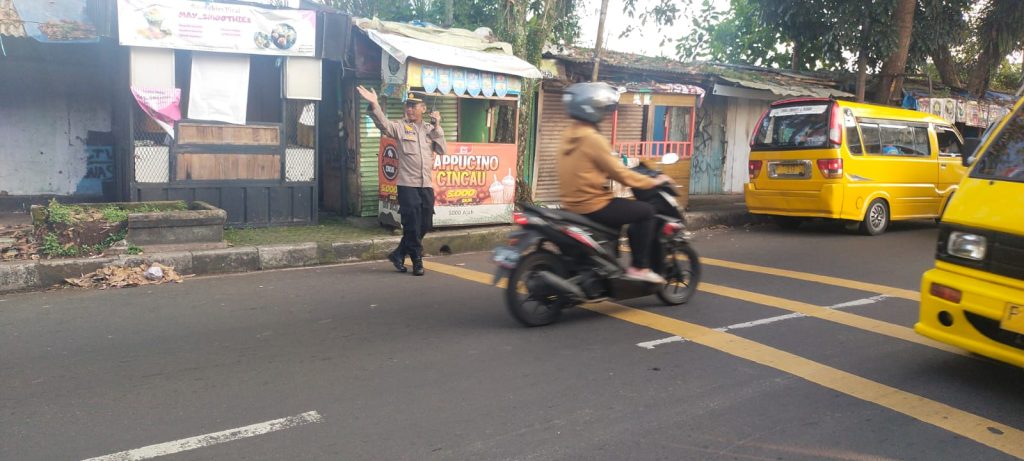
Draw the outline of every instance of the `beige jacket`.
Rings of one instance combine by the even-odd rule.
[[[612,149],[610,144],[591,124],[576,122],[563,133],[558,152],[558,171],[560,195],[563,207],[569,211],[581,214],[588,214],[602,209],[613,200],[613,192],[607,188],[608,180],[612,179],[627,186],[642,189],[650,189],[657,185],[655,179],[636,173],[626,168],[618,158],[611,155]]]
[[[436,126],[425,122],[418,124],[406,120],[396,121],[389,120],[378,105],[372,105],[371,118],[383,135],[398,140],[399,160],[399,168],[397,180],[397,186],[420,187],[432,187],[432,173],[435,153],[443,155],[447,154],[447,148],[443,130],[440,125]]]

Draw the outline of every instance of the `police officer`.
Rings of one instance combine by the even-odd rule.
[[[397,183],[403,237],[397,248],[387,256],[398,272],[407,272],[404,259],[409,256],[413,264],[413,275],[424,276],[422,238],[432,227],[435,201],[432,186],[432,172],[435,154],[444,155],[447,151],[444,133],[440,125],[441,115],[438,111],[430,112],[431,124],[422,120],[427,107],[424,102],[410,93],[405,103],[404,118],[400,121],[388,120],[380,106],[375,90],[361,87],[356,88],[360,95],[369,102],[371,118],[383,135],[397,140],[399,163]]]

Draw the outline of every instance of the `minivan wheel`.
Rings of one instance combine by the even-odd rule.
[[[866,235],[873,236],[881,234],[886,230],[890,222],[889,208],[886,201],[882,199],[875,199],[869,204],[863,220],[859,226],[859,231]]]

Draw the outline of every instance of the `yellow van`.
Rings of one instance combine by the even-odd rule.
[[[920,316],[914,328],[921,335],[1024,368],[1024,99],[1018,101],[1014,110],[984,136],[973,166],[947,207],[940,226],[935,267],[922,275]],[[964,152],[971,153],[970,142]]]
[[[848,229],[871,235],[882,234],[893,220],[938,218],[966,170],[959,159],[964,139],[954,127],[943,119],[927,113],[885,106],[819,98],[802,98],[775,102],[765,112],[755,127],[750,143],[749,180],[745,190],[746,206],[751,213],[774,216],[779,225],[785,228],[794,228],[809,217],[845,220]]]

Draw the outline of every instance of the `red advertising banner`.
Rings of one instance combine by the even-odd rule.
[[[435,156],[432,181],[435,197],[434,226],[447,226],[506,223],[511,221],[515,198],[517,149],[514,144],[456,143],[448,143],[448,154]],[[397,190],[398,154],[395,140],[384,137],[381,142],[379,176],[380,213],[391,214],[395,221],[400,221],[398,214]]]

